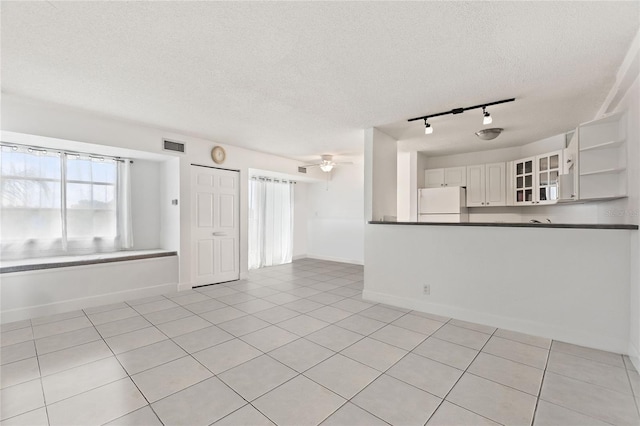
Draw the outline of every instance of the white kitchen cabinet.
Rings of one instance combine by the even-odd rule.
[[[491,163],[491,164],[467,166],[467,207],[496,206],[506,206],[506,163]]]
[[[563,169],[562,158],[562,150],[558,150],[547,154],[536,156],[537,168],[537,174],[536,183],[537,187],[536,194],[536,204],[552,204],[557,203],[559,196],[559,176]]]
[[[449,168],[429,169],[425,170],[425,187],[429,188],[451,186],[466,186],[467,182],[466,167],[453,167]]]
[[[520,205],[535,204],[535,173],[534,169],[535,161],[535,157],[530,157],[514,161],[514,185],[513,185],[515,194],[514,201],[514,205]]]
[[[503,161],[499,163],[485,164],[485,206],[506,206],[506,165]]]
[[[560,150],[545,154],[514,161],[513,172],[514,181],[513,186],[515,194],[514,201],[514,205],[527,205],[550,204],[556,203],[559,197],[558,188],[559,176],[562,170],[562,151]]]
[[[425,187],[429,188],[438,187],[444,186],[444,177],[445,175],[443,167],[439,169],[431,169],[425,170]]]
[[[466,186],[467,182],[466,167],[455,167],[451,168],[444,168],[445,175],[444,186]]]
[[[579,176],[579,200],[594,200],[623,197],[627,196],[627,155],[626,132],[626,115],[622,113],[618,113],[581,125],[577,128],[579,152],[578,160]]]

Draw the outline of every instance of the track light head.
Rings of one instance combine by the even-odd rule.
[[[492,123],[492,118],[489,112],[486,111],[486,107],[483,107],[483,125],[487,125]]]
[[[428,135],[433,133],[433,129],[429,123],[428,123],[426,119],[425,120],[425,134]]]

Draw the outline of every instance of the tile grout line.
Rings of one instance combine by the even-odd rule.
[[[380,418],[366,409],[366,408],[362,407],[354,402],[351,401],[370,386],[377,380],[384,375],[394,366],[400,362],[413,351],[409,351],[385,370],[380,372],[380,371],[348,356],[349,355],[342,354],[342,351],[356,344],[357,342],[351,345],[350,345],[339,352],[341,355],[346,357],[354,361],[362,364],[379,372],[380,374],[359,391],[355,393],[352,397],[348,398],[346,403],[342,405],[332,413],[323,420],[324,422],[329,417],[339,410],[343,406],[347,403],[351,403],[363,410],[374,417]],[[439,398],[438,396],[417,387],[411,384],[407,383],[392,376],[388,376],[396,380],[398,380],[408,385],[421,391],[429,394]],[[405,316],[409,314],[412,311],[408,311],[396,319],[396,320]],[[438,329],[439,329],[447,323],[443,323]],[[384,419],[380,419],[387,423]],[[437,407],[432,414],[437,410]],[[308,378],[312,381],[314,379]],[[438,330],[434,330],[433,334],[434,332]],[[324,387],[323,385],[319,384],[320,385]],[[381,327],[382,328],[385,326]],[[367,337],[369,336],[364,336]]]
[[[636,405],[636,409],[640,417],[640,406],[638,401],[640,396],[635,394],[635,390],[633,387],[630,374],[628,369],[626,367],[626,362],[625,365],[625,369],[628,381],[631,388],[634,402]],[[624,363],[624,359],[623,357],[623,361]]]
[[[541,396],[545,378],[546,378],[547,369],[551,355],[551,348],[553,345],[553,341],[552,339],[547,356],[545,362],[545,367],[544,365],[543,373],[535,403],[533,415],[530,424],[531,426],[534,424]]]
[[[430,416],[425,423],[426,424],[433,416],[443,404],[445,400],[446,401],[459,407],[475,414],[479,416],[490,420],[497,423],[502,424],[498,421],[487,417],[468,408],[460,406],[446,399],[460,381],[464,375],[468,372],[469,368],[477,358],[493,336],[497,330],[497,328],[490,336],[477,353],[468,365],[460,376],[442,399],[438,406]]]

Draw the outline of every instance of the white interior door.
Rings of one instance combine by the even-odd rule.
[[[239,279],[239,197],[240,189],[239,172],[196,166],[192,166],[191,173],[192,225],[192,285],[196,286],[217,283]]]

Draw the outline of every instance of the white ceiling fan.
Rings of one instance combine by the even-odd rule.
[[[302,166],[302,168],[306,169],[312,167],[319,167],[324,172],[331,172],[335,166],[339,165],[343,165],[354,164],[351,162],[333,162],[333,155],[322,155],[321,158],[322,159],[320,163],[316,163]]]

